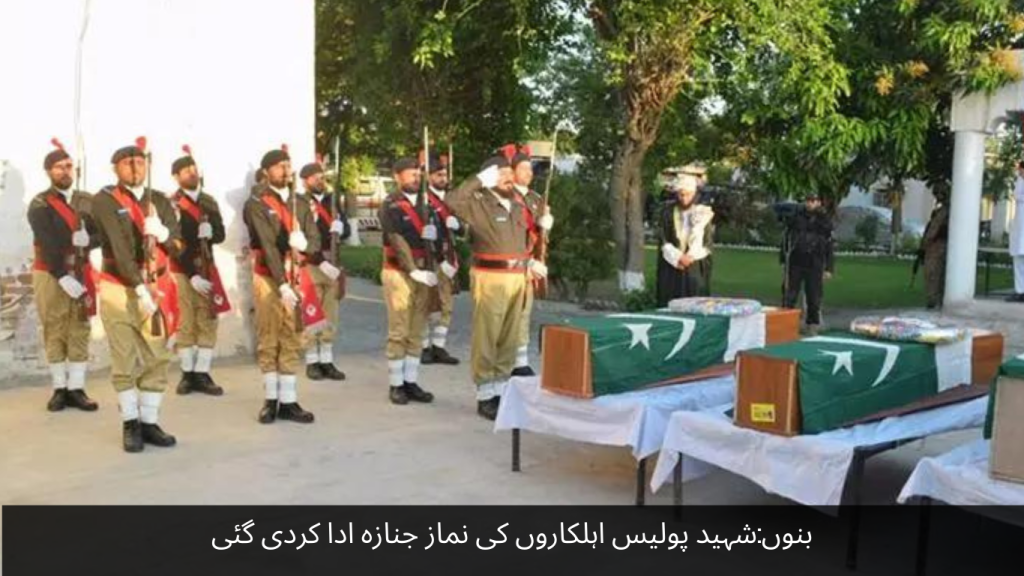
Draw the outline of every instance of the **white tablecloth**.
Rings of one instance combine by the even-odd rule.
[[[512,378],[502,398],[494,430],[498,431],[516,428],[588,443],[631,447],[634,458],[641,459],[655,453],[661,448],[667,423],[674,411],[701,410],[734,401],[735,383],[732,375],[703,381],[602,396],[592,399],[578,399],[557,395],[541,389],[539,377]]]
[[[856,448],[926,436],[983,425],[988,399],[983,397],[968,402],[814,435],[784,437],[735,426],[722,409],[699,412],[679,412],[672,415],[657,466],[651,481],[652,490],[656,491],[669,480],[680,453],[745,477],[755,482],[768,491],[809,506],[835,506],[840,504],[847,474]]]
[[[926,457],[919,462],[899,495],[898,502],[903,503],[913,496],[926,496],[955,506],[979,506],[1024,505],[1024,485],[992,479],[988,474],[989,466],[990,444],[987,440],[979,439],[936,457]]]

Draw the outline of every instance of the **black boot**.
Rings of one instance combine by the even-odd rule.
[[[427,403],[432,402],[434,398],[433,394],[422,389],[415,383],[406,382],[403,384],[407,397],[411,400],[416,402]]]
[[[258,420],[262,424],[269,424],[275,421],[278,411],[278,400],[266,399],[263,407],[259,413]]]
[[[91,412],[98,410],[98,404],[87,396],[84,390],[80,389],[68,390],[66,396],[66,402],[67,406],[77,408],[83,411]]]
[[[176,393],[180,395],[186,395],[192,392],[196,386],[195,372],[182,372],[182,376],[176,388]]]
[[[312,364],[307,364],[306,373],[307,378],[311,380],[323,380],[325,376],[322,370],[322,365],[318,363]]]
[[[223,388],[217,385],[209,374],[196,372],[193,378],[193,385],[192,390],[213,396],[219,396],[223,395]]]
[[[172,435],[168,434],[162,430],[158,424],[153,424],[141,423],[141,434],[142,440],[146,443],[161,447],[173,447],[176,443],[176,438]]]
[[[346,375],[331,363],[321,363],[320,365],[321,374],[327,379],[340,381],[346,379]]]
[[[314,421],[314,414],[301,408],[301,406],[296,402],[294,403],[280,403],[277,415],[279,419],[308,424]]]
[[[511,376],[518,377],[526,377],[535,376],[536,374],[533,369],[529,366],[520,366],[522,367],[517,367],[512,371]]]
[[[435,363],[450,365],[459,365],[459,360],[450,355],[445,348],[434,346],[432,346],[432,350]]]
[[[144,448],[141,423],[137,418],[123,422],[123,447],[126,452],[133,453],[141,452]]]
[[[53,393],[47,404],[47,410],[51,412],[63,411],[67,404],[67,390],[63,388],[58,389],[54,389]]]
[[[425,365],[435,364],[437,361],[434,354],[435,348],[432,346],[428,346],[422,350],[420,364]]]
[[[408,395],[404,386],[397,387],[393,386],[389,386],[389,398],[392,403],[396,405],[406,405],[409,401]]]
[[[498,413],[499,403],[499,397],[495,397],[490,399],[482,401],[478,401],[478,407],[477,411],[480,416],[488,420],[493,421],[495,420]]]

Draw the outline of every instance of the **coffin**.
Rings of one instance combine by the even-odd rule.
[[[1000,368],[1000,373],[991,391],[989,416],[986,421],[986,437],[991,437],[990,448],[990,476],[995,479],[1020,483],[1024,483],[1024,355],[1009,361]]]
[[[578,398],[588,398],[733,373],[732,363],[738,351],[798,339],[800,310],[766,309],[761,313],[741,318],[681,314],[662,310],[632,314],[628,313],[569,319],[560,324],[545,325],[541,329],[541,387],[553,393]]]
[[[737,396],[734,420],[739,426],[784,436],[817,433],[845,426],[881,412],[914,405],[964,384],[988,384],[996,375],[1002,354],[1003,338],[1000,334],[976,332],[967,340],[945,344],[931,344],[877,340],[847,332],[831,332],[822,336],[738,353],[736,362]]]

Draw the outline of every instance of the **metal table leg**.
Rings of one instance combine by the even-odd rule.
[[[915,576],[925,576],[927,567],[927,557],[932,499],[929,497],[921,497],[919,504],[920,509],[915,569]]]
[[[678,452],[678,460],[673,469],[673,496],[674,512],[676,521],[680,521],[682,518],[683,494],[683,454]]]
[[[646,458],[642,458],[637,462],[636,479],[636,506],[645,506],[645,499],[646,489],[645,485],[646,477]]]
[[[846,505],[849,512],[848,523],[848,539],[847,544],[846,567],[851,570],[856,570],[859,535],[861,495],[861,487],[865,464],[865,460],[867,456],[864,452],[858,450],[854,453],[847,479]]]
[[[512,472],[520,472],[520,432],[521,432],[519,428],[512,428]]]

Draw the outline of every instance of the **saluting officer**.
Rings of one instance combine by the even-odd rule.
[[[51,183],[51,187],[32,198],[27,214],[34,238],[33,292],[41,324],[46,358],[50,369],[53,393],[47,405],[49,412],[61,411],[68,406],[94,412],[98,406],[84,391],[90,333],[90,316],[95,314],[95,290],[89,276],[88,249],[98,246],[98,237],[90,212],[91,195],[73,189],[74,162],[58,140],[53,139],[56,149],[46,155],[43,164]]]

